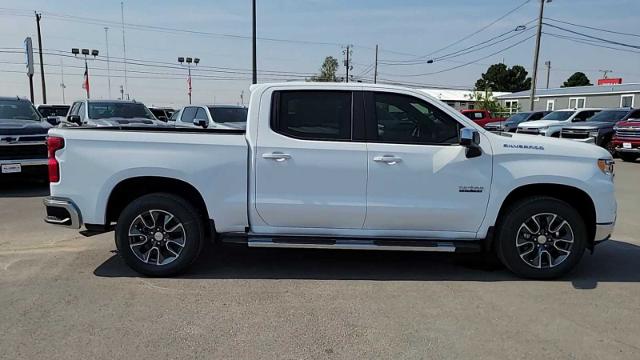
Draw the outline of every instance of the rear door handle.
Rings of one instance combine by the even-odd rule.
[[[263,160],[264,159],[268,159],[273,160],[280,162],[287,160],[291,158],[291,155],[279,152],[274,152],[272,153],[266,153],[262,155]]]
[[[392,155],[384,155],[382,156],[376,156],[372,159],[375,161],[378,162],[388,163],[386,164],[392,165],[396,164],[402,161],[403,160],[399,157]]]

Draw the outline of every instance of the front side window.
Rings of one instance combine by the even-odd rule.
[[[589,111],[582,111],[577,114],[574,118],[573,120],[574,122],[581,121],[585,121],[593,116],[599,111],[587,110]]]
[[[29,101],[17,100],[0,100],[0,119],[15,120],[21,120],[40,121],[41,117],[37,110],[33,106]]]
[[[352,93],[348,91],[317,91],[280,91],[274,92],[271,128],[281,134],[295,138],[311,140],[351,140],[352,106]]]
[[[85,105],[83,101],[82,103],[80,103],[78,110],[78,114],[80,118],[81,121],[84,121],[85,119]]]
[[[197,113],[196,111],[195,118],[193,119],[200,120],[204,120],[208,122],[208,117],[204,109],[205,108],[198,108]]]
[[[187,107],[182,111],[182,115],[180,121],[184,123],[187,123],[192,124],[195,118],[196,113],[198,109],[199,108],[193,107]]]
[[[372,140],[380,142],[411,144],[458,144],[459,123],[436,107],[421,100],[410,96],[388,93],[375,93],[374,98],[377,132]]]

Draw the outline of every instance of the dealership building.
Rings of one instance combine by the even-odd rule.
[[[476,102],[473,98],[473,90],[446,89],[442,88],[424,88],[419,90],[446,103],[450,106],[458,110],[472,109],[476,108]],[[500,95],[510,94],[506,92],[493,92],[493,97],[496,98]]]
[[[626,83],[628,84],[600,85],[545,89],[537,89],[534,100],[534,110],[554,110],[572,108],[583,108],[587,107],[596,108],[606,108],[629,107],[640,106],[640,83]],[[528,111],[530,108],[530,90],[518,92],[496,96],[496,98],[511,114],[520,111]]]

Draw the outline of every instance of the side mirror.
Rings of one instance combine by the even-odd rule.
[[[194,119],[193,122],[194,125],[199,126],[203,128],[206,128],[208,124],[208,120],[204,119]]]
[[[56,126],[60,124],[60,119],[58,117],[54,116],[50,116],[46,118],[46,121],[53,126]]]
[[[73,123],[79,126],[81,125],[81,120],[79,115],[71,115],[67,116],[67,122]]]
[[[467,158],[471,158],[475,157],[480,156],[482,152],[480,146],[480,136],[477,130],[470,128],[462,128],[460,131],[460,145],[466,147],[466,154]]]

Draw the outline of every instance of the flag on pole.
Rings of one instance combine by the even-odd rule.
[[[188,88],[188,95],[191,96],[192,92],[192,87],[191,76],[189,75],[187,80]]]
[[[90,94],[89,78],[88,67],[85,61],[85,68],[84,77],[83,79],[82,88],[86,90],[87,96],[88,99]]]

